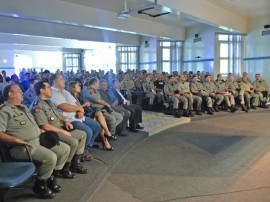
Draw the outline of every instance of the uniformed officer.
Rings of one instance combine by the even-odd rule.
[[[183,105],[183,109],[184,113],[185,116],[189,116],[189,114],[187,110],[188,106],[188,101],[186,97],[180,95],[180,91],[179,88],[178,83],[174,82],[176,81],[176,77],[174,75],[170,75],[172,76],[169,76],[169,83],[164,86],[164,92],[169,98],[173,103],[173,105],[174,113],[175,117],[178,112],[177,111],[179,108],[179,103],[180,101]]]
[[[70,153],[67,161],[64,167],[62,172],[54,173],[59,176],[63,175],[69,178],[74,178],[74,174],[69,171],[78,173],[83,174],[87,173],[87,169],[84,169],[80,162],[85,146],[86,138],[86,132],[79,130],[72,130],[73,126],[70,122],[66,121],[63,117],[58,111],[54,104],[49,100],[52,96],[52,91],[51,87],[47,81],[43,80],[36,83],[34,87],[37,97],[30,107],[30,110],[34,117],[37,123],[40,128],[46,131],[53,131],[58,133],[60,141],[64,142],[70,146]]]
[[[264,108],[267,101],[269,88],[269,87],[266,82],[266,81],[262,79],[260,74],[256,74],[255,77],[255,81],[253,82],[253,86],[256,93],[259,97],[259,101],[262,102],[262,106],[264,106]]]
[[[143,87],[144,93],[147,95],[145,96],[150,98],[149,103],[149,109],[152,110],[153,110],[153,104],[156,97],[157,99],[157,101],[159,105],[161,105],[163,97],[163,95],[159,93],[160,94],[157,94],[154,88],[154,85],[152,81],[151,82],[152,76],[153,75],[148,74],[146,77],[146,79],[144,83],[143,82]]]
[[[255,94],[253,85],[249,82],[248,81],[248,77],[244,76],[243,75],[242,80],[240,88],[244,90],[244,96],[247,103],[246,102],[248,111],[250,108],[251,107],[256,110],[257,105],[258,107],[258,102],[259,98],[258,94]],[[252,101],[252,107],[251,104],[251,99]]]
[[[180,93],[184,95],[187,99],[188,100],[188,104],[189,116],[193,116],[192,112],[193,110],[193,103],[195,100],[196,106],[196,113],[197,115],[201,115],[201,110],[202,98],[199,96],[193,95],[190,91],[189,82],[186,82],[186,77],[183,75],[181,75],[180,78],[179,87]]]
[[[58,145],[56,145],[49,149],[44,147],[40,145],[40,137],[41,131],[27,107],[21,104],[23,97],[22,92],[18,85],[14,84],[10,84],[5,87],[3,93],[6,103],[1,105],[0,116],[0,139],[9,142],[15,142],[24,144],[30,147],[30,151],[32,158],[35,162],[39,162],[39,166],[37,168],[37,172],[36,179],[33,190],[38,195],[43,198],[52,198],[55,196],[54,192],[60,192],[61,188],[56,182],[55,178],[52,176],[53,170],[61,170],[68,158],[69,152],[70,154],[70,149],[68,145],[62,142]],[[25,151],[20,147],[15,147],[11,149],[11,153],[14,158],[19,160],[23,160],[27,159],[27,155]]]
[[[30,79],[29,82],[29,87],[26,92],[25,92],[23,96],[23,100],[22,104],[23,104],[28,107],[31,105],[34,100],[36,96],[36,94],[34,89],[34,85],[37,81],[38,83],[38,81],[34,79]]]
[[[218,94],[217,91],[217,89],[214,82],[212,81],[211,80],[211,75],[205,75],[205,82],[203,82],[203,84],[205,88],[205,89],[209,94],[210,97],[215,100],[214,104],[213,105],[214,110],[217,112],[219,112],[218,106],[221,104],[224,99],[224,96],[222,94]]]
[[[213,115],[213,111],[214,112],[212,107],[213,105],[212,100],[209,94],[205,89],[205,88],[202,83],[198,82],[198,78],[197,75],[193,75],[191,84],[190,85],[190,90],[192,94],[197,95],[203,98],[201,99],[204,100],[205,100],[207,104],[207,113]]]
[[[220,74],[217,75],[217,80],[215,81],[216,89],[217,89],[217,93],[218,93],[224,96],[224,101],[225,99],[226,105],[231,109],[229,110],[233,113],[238,110],[235,106],[235,100],[233,95],[227,91],[226,83],[225,82],[222,78],[222,75]]]
[[[227,84],[227,88],[228,92],[230,92],[234,97],[235,98],[239,98],[241,104],[242,110],[243,111],[248,112],[247,108],[245,106],[244,93],[244,89],[241,89],[240,87],[240,83],[236,82],[234,79],[234,75],[232,74],[230,75],[229,76]]]
[[[125,77],[121,82],[121,90],[123,90],[125,95],[130,102],[131,104],[132,102],[132,97],[133,95],[137,97],[137,104],[141,104],[142,102],[142,93],[140,89],[138,91],[136,88],[133,80],[131,79],[130,78],[129,72],[127,72],[125,73]]]
[[[83,102],[90,102],[95,109],[99,110],[103,113],[104,117],[105,118],[109,129],[112,135],[114,135],[116,132],[116,126],[122,122],[123,118],[123,116],[117,112],[114,111],[109,104],[104,101],[97,90],[99,89],[99,80],[96,78],[94,77],[90,79],[89,83],[89,87],[83,90]]]

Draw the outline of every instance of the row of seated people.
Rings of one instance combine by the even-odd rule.
[[[158,74],[155,81],[153,82],[153,76],[149,73],[141,84],[141,91],[136,90],[135,90],[133,82],[131,79],[125,78],[122,82],[123,90],[128,93],[128,95],[136,96],[142,100],[143,97],[149,98],[148,109],[152,110],[155,99],[160,110],[162,103],[166,100],[173,103],[173,112],[178,115],[179,103],[181,103],[181,108],[183,111],[184,116],[193,116],[193,107],[196,102],[196,114],[201,116],[202,103],[205,103],[205,107],[208,114],[214,114],[214,111],[218,112],[220,104],[225,103],[225,107],[232,113],[238,110],[235,100],[237,100],[241,106],[242,110],[247,112],[251,108],[255,109],[259,106],[266,107],[270,104],[268,98],[268,94],[269,88],[264,79],[262,79],[260,74],[255,75],[256,80],[251,84],[248,77],[245,74],[241,79],[235,82],[234,75],[230,74],[227,81],[225,82],[220,74],[218,75],[216,80],[214,82],[210,74],[205,75],[204,82],[200,82],[198,75],[193,75],[190,82],[187,82],[187,76],[183,74],[180,76],[173,75],[169,76],[167,84],[164,81],[160,75]],[[138,96],[140,91],[143,95]],[[131,96],[126,97],[131,100]]]
[[[142,111],[141,107],[130,103],[119,93],[120,86],[116,79],[114,83],[115,88],[111,90],[103,87],[103,97],[99,92],[99,80],[95,78],[90,79],[89,86],[82,91],[83,103],[81,103],[78,96],[82,88],[77,81],[70,82],[70,91],[65,90],[65,80],[61,74],[52,74],[48,81],[44,80],[38,81],[34,80],[30,86],[35,96],[29,108],[22,104],[23,98],[23,92],[17,84],[9,84],[3,88],[3,95],[5,103],[1,105],[0,116],[0,141],[16,142],[28,145],[31,149],[31,155],[34,161],[38,163],[36,179],[33,190],[36,194],[43,198],[54,198],[56,192],[60,192],[62,188],[56,181],[56,177],[63,177],[69,179],[75,178],[75,173],[85,174],[89,171],[84,168],[81,162],[85,160],[92,160],[93,157],[90,151],[98,135],[102,138],[103,150],[112,151],[113,149],[108,139],[117,140],[116,132],[120,135],[127,135],[126,129],[129,120],[129,130],[133,132],[138,132],[138,129],[144,129],[139,124],[142,120]],[[15,146],[11,151],[14,158],[22,161],[25,157],[25,152]],[[45,136],[46,144],[40,140]],[[59,140],[55,142],[55,133]],[[107,82],[101,82],[102,85]]]

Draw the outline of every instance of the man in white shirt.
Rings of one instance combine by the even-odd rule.
[[[84,117],[84,110],[82,106],[80,105],[79,101],[74,98],[71,94],[71,93],[64,89],[65,87],[65,81],[62,75],[60,74],[52,74],[49,80],[52,87],[53,93],[51,100],[55,105],[56,107],[62,111],[62,114],[66,120],[72,123],[75,129],[81,130],[85,132],[86,132],[87,136],[86,141],[86,148],[91,148],[93,145],[95,139],[98,135],[101,129],[101,128],[100,124],[96,121],[88,117]],[[89,150],[87,150],[89,156],[84,158],[84,160],[92,160],[93,158],[91,154],[89,154]]]

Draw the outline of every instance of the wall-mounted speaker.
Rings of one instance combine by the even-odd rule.
[[[270,25],[264,25],[265,30],[266,29],[270,28]]]
[[[195,34],[195,38],[198,38],[199,36],[199,34]]]

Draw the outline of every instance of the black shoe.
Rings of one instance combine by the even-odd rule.
[[[33,192],[39,196],[40,197],[46,199],[53,199],[55,197],[55,193],[49,188],[47,187],[46,180],[38,180],[38,178],[35,182],[33,189]]]
[[[257,110],[257,107],[256,106],[252,106],[252,109]]]
[[[238,109],[232,106],[231,107],[230,111],[233,113],[238,110]]]
[[[104,135],[106,136],[108,140],[117,140],[117,137],[113,135],[109,136],[106,134]]]
[[[219,112],[218,105],[214,104],[213,107],[213,109],[217,112]]]
[[[207,111],[208,114],[213,115],[213,112],[211,108],[209,107]]]
[[[111,148],[106,147],[104,142],[102,142],[103,149],[107,150],[105,151],[111,151],[115,149],[113,147],[109,147]]]
[[[47,185],[54,193],[58,193],[62,190],[61,186],[57,184],[56,179],[54,176],[50,176],[50,177],[47,181]]]
[[[80,164],[81,155],[79,154],[75,154],[73,158],[70,166],[70,170],[75,173],[84,174],[88,173],[88,170],[84,168],[83,167],[81,163]]]
[[[194,116],[191,110],[189,112],[189,116],[191,117],[195,117]]]
[[[63,170],[55,170],[54,169],[53,174],[55,177],[59,177],[69,179],[74,179],[75,177],[75,175],[69,170],[70,166],[71,163],[69,162],[67,162],[62,169]]]
[[[143,127],[138,124],[136,125],[136,129],[144,129],[144,127]]]
[[[139,130],[132,128],[128,130],[132,131],[130,132],[133,132],[138,133],[139,131]]]
[[[241,107],[242,107],[242,111],[248,112],[247,107],[246,109],[245,105],[242,104]]]
[[[188,117],[189,117],[189,114],[187,109],[183,109],[183,116]]]
[[[202,115],[200,111],[196,111],[196,115],[198,115],[202,116]]]

